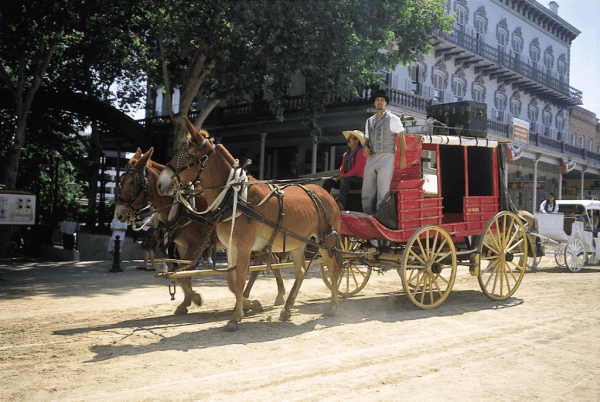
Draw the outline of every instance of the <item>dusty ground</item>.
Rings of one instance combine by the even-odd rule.
[[[272,308],[276,288],[272,274],[259,277],[252,295],[266,307],[266,312],[246,317],[238,333],[225,333],[222,329],[230,317],[234,299],[225,286],[223,275],[198,277],[193,281],[205,300],[203,307],[193,307],[187,316],[171,315],[182,298],[180,290],[171,302],[165,281],[153,278],[152,273],[134,269],[138,262],[123,262],[124,273],[108,273],[111,264],[104,262],[63,263],[27,262],[0,264],[0,401],[316,401],[393,401],[397,400],[480,401],[600,401],[600,267],[587,267],[575,274],[555,267],[552,259],[545,257],[538,272],[528,272],[514,297],[502,302],[493,302],[481,293],[476,278],[470,277],[466,268],[460,268],[452,294],[440,308],[427,311],[415,308],[401,292],[401,280],[395,271],[372,276],[366,288],[356,297],[342,301],[336,317],[323,318],[329,293],[314,266],[301,290],[290,322],[278,322],[280,308]],[[288,291],[292,285],[292,270],[283,270]]]

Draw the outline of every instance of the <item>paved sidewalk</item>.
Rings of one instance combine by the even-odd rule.
[[[119,272],[111,272],[113,265],[113,261],[62,261],[54,259],[44,258],[33,258],[21,257],[23,258],[0,259],[0,287],[4,286],[17,282],[43,281],[47,279],[55,279],[67,277],[81,276],[83,274],[97,275],[104,274],[119,275]],[[122,260],[119,265],[123,273],[144,273],[153,274],[157,271],[145,271],[137,268],[143,266],[143,260]],[[225,254],[218,253],[217,256],[217,268],[223,268],[227,266]]]

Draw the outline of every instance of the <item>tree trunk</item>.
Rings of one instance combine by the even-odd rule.
[[[201,129],[202,126],[204,122],[213,109],[219,104],[220,100],[221,99],[216,99],[212,101],[203,109],[194,123],[194,125],[197,129]]]

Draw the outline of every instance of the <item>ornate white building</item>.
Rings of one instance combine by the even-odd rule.
[[[417,56],[417,61],[407,66],[398,66],[392,71],[383,72],[385,83],[393,104],[406,93],[443,103],[472,100],[486,103],[488,107],[488,131],[492,137],[511,138],[514,118],[529,122],[529,140],[520,144],[524,150],[523,157],[506,167],[509,173],[507,183],[513,199],[519,208],[531,210],[551,191],[562,195],[562,158],[575,161],[584,187],[584,174],[591,180],[600,173],[600,156],[569,136],[569,110],[582,102],[582,92],[569,86],[571,43],[581,32],[558,15],[559,4],[551,2],[548,9],[534,0],[447,0],[446,5],[448,14],[455,14],[454,32],[448,34],[437,32],[439,40],[429,54]],[[396,112],[412,112],[400,104]],[[412,113],[424,118],[424,111]]]

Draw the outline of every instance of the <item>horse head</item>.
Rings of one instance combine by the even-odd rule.
[[[201,173],[208,158],[215,148],[206,131],[196,129],[186,116],[184,118],[187,130],[187,142],[177,149],[176,153],[170,162],[166,164],[165,168],[160,175],[157,184],[157,188],[160,195],[173,195],[175,191],[188,183],[198,181]]]
[[[115,211],[114,216],[119,222],[124,223],[132,220],[137,210],[145,207],[148,199],[147,194],[149,183],[147,175],[147,171],[148,167],[151,162],[150,158],[153,153],[153,147],[143,156],[140,148],[138,148],[136,154],[131,158],[129,162],[120,178],[119,186],[115,194]]]

